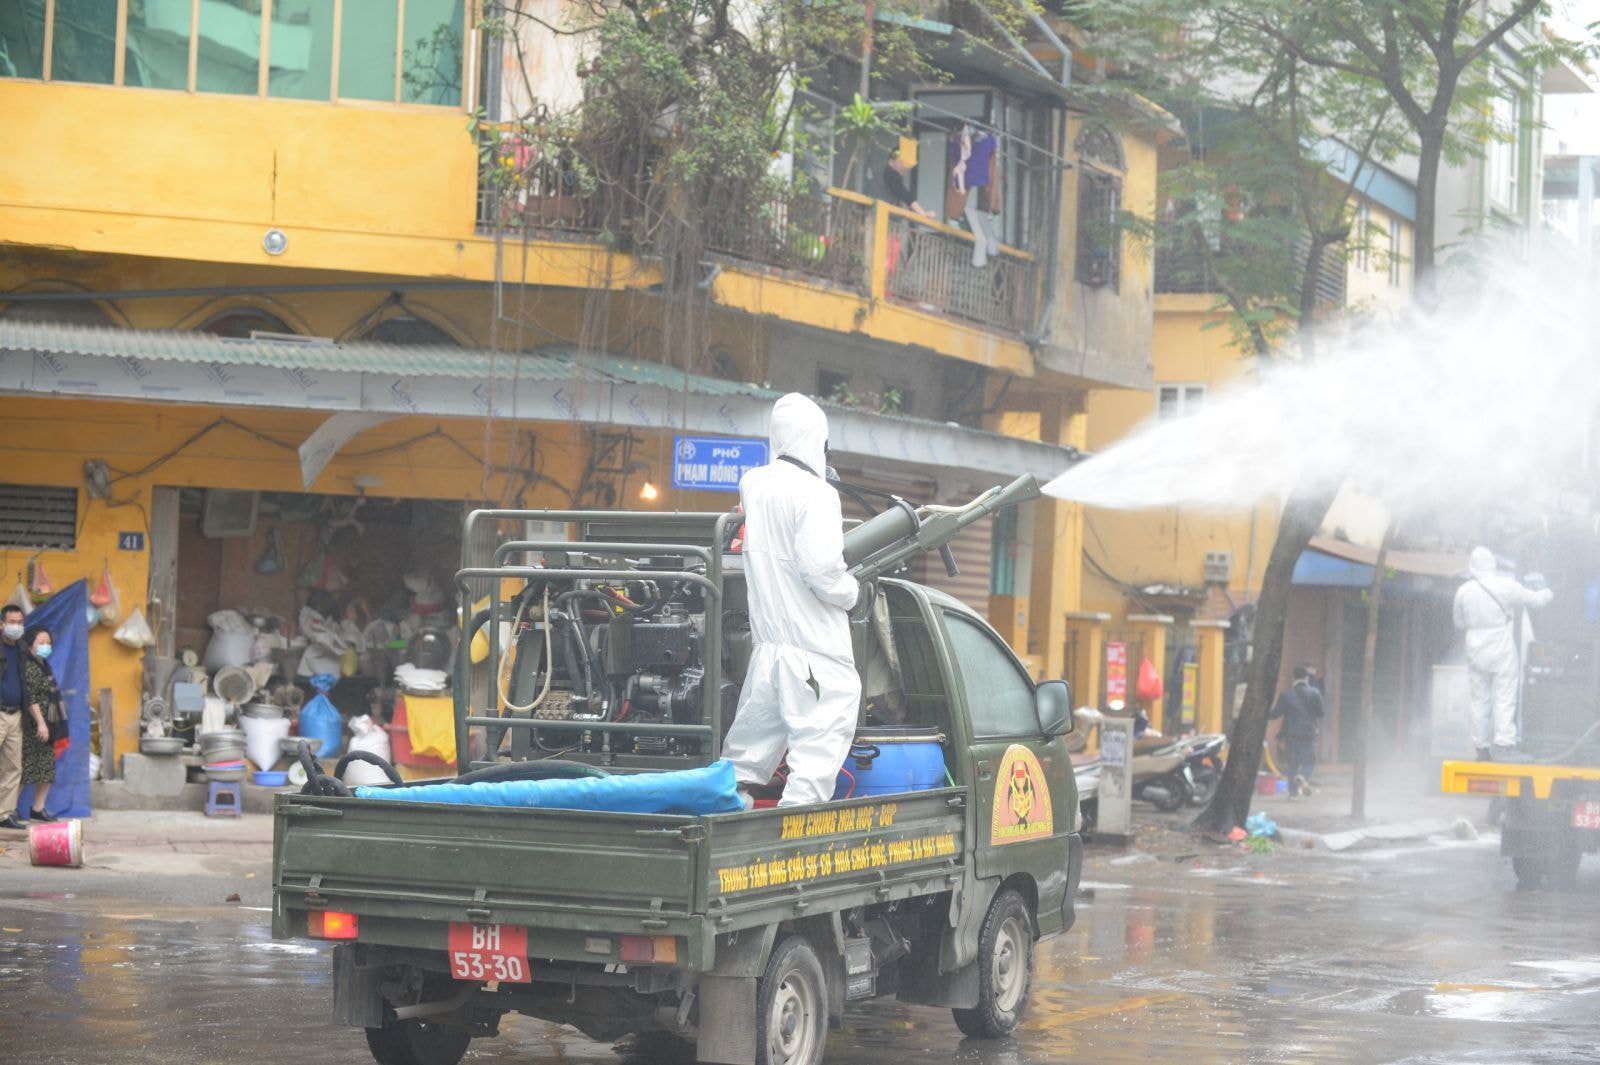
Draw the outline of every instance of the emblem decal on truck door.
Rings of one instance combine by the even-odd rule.
[[[1053,815],[1050,792],[1042,767],[1032,751],[1021,745],[1012,745],[1007,750],[1001,762],[996,784],[991,827],[991,845],[1000,845],[1050,837],[1053,833]]]

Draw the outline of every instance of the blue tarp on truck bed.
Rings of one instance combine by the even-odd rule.
[[[706,767],[691,770],[614,776],[458,784],[453,783],[397,787],[360,786],[353,790],[356,798],[511,807],[567,809],[633,813],[686,814],[690,815],[734,812],[744,808],[738,796],[732,762],[720,760]]]

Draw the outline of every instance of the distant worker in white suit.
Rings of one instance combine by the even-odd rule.
[[[1531,589],[1510,576],[1498,573],[1495,558],[1489,548],[1478,546],[1471,551],[1468,577],[1455,594],[1453,607],[1454,627],[1463,633],[1468,668],[1472,739],[1479,761],[1519,761],[1517,709],[1521,666],[1516,624],[1521,607],[1541,608],[1552,600],[1554,593],[1547,588]]]
[[[735,719],[724,743],[724,756],[733,762],[741,792],[767,783],[786,753],[789,773],[779,806],[829,801],[854,735],[862,686],[853,660],[848,611],[855,605],[861,589],[844,564],[841,503],[837,491],[825,480],[828,427],[825,412],[807,397],[791,392],[776,401],[770,418],[771,463],[748,471],[739,482],[744,519],[743,554],[754,648]]]

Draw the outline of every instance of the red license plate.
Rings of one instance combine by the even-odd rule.
[[[452,976],[459,979],[524,983],[531,983],[531,974],[527,959],[527,928],[518,926],[486,925],[452,922],[449,927],[448,950]]]
[[[1574,809],[1572,824],[1574,828],[1600,830],[1600,800],[1587,800],[1577,802]]]

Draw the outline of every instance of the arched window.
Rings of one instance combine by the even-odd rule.
[[[295,334],[295,330],[277,316],[253,307],[244,306],[229,309],[212,316],[199,326],[199,331],[222,337],[245,339],[258,332],[266,333]]]
[[[1084,125],[1074,143],[1074,150],[1080,162],[1091,162],[1112,170],[1122,171],[1126,169],[1119,139],[1107,126],[1096,123]]]
[[[361,339],[397,345],[431,345],[457,347],[460,343],[443,329],[424,319],[409,315],[400,315],[385,319],[367,332]]]
[[[91,325],[116,327],[117,323],[104,310],[91,300],[17,301],[6,303],[6,294],[0,293],[0,317],[18,321],[43,322],[76,325]]]
[[[1077,219],[1076,280],[1086,286],[1118,289],[1120,285],[1122,175],[1126,166],[1119,139],[1107,126],[1087,123],[1073,143],[1079,165]]]

